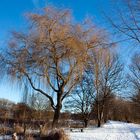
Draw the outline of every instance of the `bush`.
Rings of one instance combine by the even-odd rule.
[[[41,140],[69,140],[68,136],[66,135],[63,129],[59,129],[61,130],[54,130],[50,132],[47,136],[43,137],[41,137]]]
[[[46,123],[43,127],[43,125],[40,126],[40,135],[43,136],[47,135],[48,133],[48,127]]]
[[[13,132],[12,128],[6,127],[1,127],[0,130],[0,135],[10,134],[14,133]]]
[[[16,125],[14,127],[14,132],[16,132],[18,134],[23,134],[24,130],[24,128],[22,126]]]

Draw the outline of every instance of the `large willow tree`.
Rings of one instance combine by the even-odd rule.
[[[73,22],[70,17],[69,11],[57,9],[50,7],[45,9],[38,14],[34,14],[30,13],[29,16],[30,25],[28,29],[24,32],[12,32],[12,38],[9,43],[7,51],[5,55],[6,66],[8,74],[15,78],[20,79],[21,83],[22,81],[27,80],[27,84],[34,90],[41,94],[45,95],[49,100],[54,111],[54,115],[52,127],[56,127],[57,126],[63,101],[71,92],[71,91],[79,81],[83,72],[87,58],[87,49],[92,47],[98,43],[98,38],[95,33],[94,27],[89,26],[85,23],[81,25]]]

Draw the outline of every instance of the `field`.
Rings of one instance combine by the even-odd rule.
[[[89,128],[85,129],[83,133],[79,132],[75,130],[75,132],[71,132],[69,133],[70,139],[71,140],[140,140],[140,125],[129,123],[120,122],[114,121],[109,121],[100,128]]]
[[[93,127],[89,127],[83,130],[83,132],[80,132],[80,129],[73,129],[73,132],[70,132],[70,129],[64,129],[67,135],[69,136],[70,140],[140,140],[140,125],[131,123],[128,123],[116,121],[108,121],[108,122],[101,127],[102,128]],[[0,136],[0,140],[2,140],[6,139],[11,140],[11,137],[9,136]],[[37,140],[39,140],[38,138]]]

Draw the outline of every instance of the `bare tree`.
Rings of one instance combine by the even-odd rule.
[[[86,70],[84,73],[84,74],[82,79],[76,87],[72,94],[71,95],[68,99],[68,100],[65,105],[66,109],[69,109],[71,112],[78,113],[81,115],[82,119],[83,123],[84,121],[84,126],[86,127],[88,126],[88,122],[89,122],[92,111],[94,98],[93,97],[93,93],[94,93],[93,89],[93,85],[92,76],[93,76],[91,70]]]
[[[140,111],[139,113],[140,105],[140,54],[138,53],[136,54],[132,57],[132,61],[130,66],[129,67],[130,71],[128,75],[128,79],[130,82],[131,90],[130,90],[132,94],[131,97],[131,98],[133,105],[133,109],[135,110],[133,114],[135,122],[137,119],[137,121],[140,120]]]
[[[32,112],[33,110],[27,105],[23,103],[19,103],[15,105],[13,110],[14,116],[15,119],[20,122],[21,120],[23,127],[23,134],[25,135],[27,127],[27,122],[31,120],[32,118]]]
[[[17,78],[21,81],[26,80],[32,89],[42,94],[48,98],[54,111],[54,115],[52,127],[58,126],[57,125],[63,100],[71,93],[71,91],[79,81],[83,71],[87,57],[87,48],[93,47],[97,44],[98,40],[95,34],[94,28],[91,28],[91,26],[86,25],[86,27],[82,27],[86,24],[82,25],[78,24],[74,24],[70,17],[69,11],[65,10],[56,9],[56,8],[49,7],[45,8],[41,14],[28,14],[30,22],[31,20],[31,25],[25,33],[17,32],[12,32],[12,38],[8,46],[8,49],[5,55],[5,59],[7,71],[13,77]],[[41,83],[39,87],[38,85],[39,81]]]
[[[15,103],[6,99],[2,99],[1,97],[0,102],[0,108],[3,109],[9,109],[10,110],[13,106]]]
[[[132,111],[133,113],[132,105],[130,100],[126,100],[120,97],[114,97],[113,99],[112,97],[111,107],[110,105],[109,112],[109,118],[113,120],[125,121],[129,122],[132,121],[133,116]]]
[[[51,110],[50,106],[50,102],[49,101],[44,95],[38,93],[34,93],[30,95],[28,101],[29,106],[32,108],[36,110],[41,110],[39,111],[44,110]]]
[[[113,9],[115,9],[114,12],[116,16],[112,17],[106,16],[107,18],[115,29],[117,29],[117,31],[123,35],[124,35],[124,41],[129,41],[131,40],[139,44],[140,42],[140,10],[139,3],[140,5],[140,0],[122,0],[120,1],[115,1]]]
[[[107,49],[101,49],[93,52],[94,54],[93,56],[91,68],[92,68],[94,74],[93,79],[95,92],[94,94],[95,98],[95,102],[97,113],[98,127],[100,127],[102,120],[104,117],[104,112],[105,106],[111,97],[113,92],[118,91],[122,86],[122,74],[123,66],[120,62],[117,55],[113,54]]]
[[[4,134],[6,132],[6,128],[5,128],[8,123],[9,123],[9,119],[13,118],[13,108],[15,104],[15,103],[6,99],[0,99],[0,118],[2,122],[1,123],[3,124],[3,128]]]
[[[34,108],[35,119],[38,120],[38,124],[39,126],[41,125],[41,121],[43,121],[47,120],[47,124],[51,125],[50,124],[49,120],[52,120],[53,117],[52,117],[54,113],[51,106],[50,101],[43,95],[38,93],[34,93],[31,95],[30,96],[28,100],[28,104],[33,110]]]
[[[139,93],[140,91],[140,54],[138,54],[140,53],[136,54],[133,56],[131,64],[129,68],[130,68],[130,75],[129,73],[128,78],[131,83],[133,87],[134,90],[135,88],[135,92]]]

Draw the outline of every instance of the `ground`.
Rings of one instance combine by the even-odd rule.
[[[109,121],[100,128],[89,128],[85,129],[83,133],[76,131],[78,132],[71,132],[69,133],[70,139],[71,140],[140,140],[140,125],[135,124],[131,123],[127,123],[114,121]]]
[[[76,129],[72,130],[74,131],[72,132],[71,133],[69,129],[65,129],[66,133],[69,135],[70,139],[71,140],[140,140],[140,125],[131,123],[128,123],[116,121],[109,121],[100,128],[93,127],[84,129],[84,132],[80,132],[80,130]],[[8,138],[6,139],[11,140],[11,137],[9,136],[3,136],[5,137],[0,136],[0,140],[4,140],[4,138]]]

